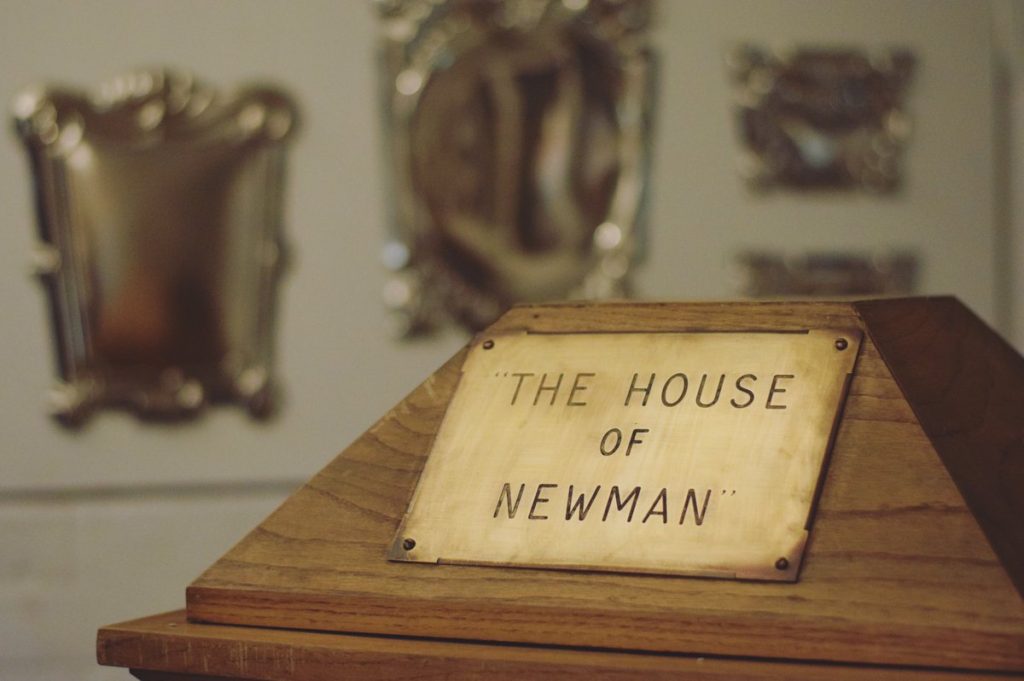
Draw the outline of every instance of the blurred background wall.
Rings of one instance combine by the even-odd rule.
[[[26,159],[11,133],[0,141],[0,300],[4,330],[0,362],[0,679],[127,678],[127,672],[94,667],[94,632],[101,624],[183,606],[185,585],[285,497],[456,350],[465,339],[454,332],[428,342],[399,343],[378,294],[386,276],[376,257],[384,237],[386,196],[377,107],[374,10],[367,1],[192,1],[92,0],[74,3],[5,1],[0,40],[0,99],[9,103],[24,86],[45,81],[89,87],[136,66],[165,65],[189,69],[218,87],[265,78],[289,88],[304,108],[304,130],[291,155],[286,227],[297,257],[283,284],[278,361],[286,392],[283,414],[266,425],[253,424],[237,409],[214,409],[198,422],[175,426],[142,424],[126,414],[102,413],[76,434],[63,431],[44,416],[44,396],[53,376],[43,294],[27,274],[35,226]],[[663,0],[655,25],[661,65],[648,257],[637,274],[641,296],[661,299],[728,298],[738,294],[731,260],[741,249],[762,248],[781,252],[910,250],[923,265],[920,291],[955,294],[1020,347],[1024,346],[1024,234],[1021,218],[1023,156],[1022,9],[1010,0],[681,1]],[[773,45],[906,46],[919,58],[907,106],[915,125],[905,162],[905,189],[892,197],[847,193],[751,195],[736,175],[737,142],[723,55],[741,39]]]

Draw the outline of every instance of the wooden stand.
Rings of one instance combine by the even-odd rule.
[[[528,332],[797,330],[818,327],[857,327],[865,334],[828,465],[799,580],[794,584],[387,562],[386,555],[458,379],[463,353],[458,354],[364,434],[187,589],[187,611],[103,628],[97,648],[101,664],[127,666],[142,679],[479,678],[610,678],[777,679],[977,678],[986,674],[1024,675],[1024,409],[1024,359],[954,299],[936,298],[828,303],[643,304],[562,305],[515,308],[486,333]]]

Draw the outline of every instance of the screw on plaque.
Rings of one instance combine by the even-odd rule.
[[[402,548],[406,551],[410,551],[415,548],[416,544],[415,540],[411,538],[405,538],[402,543]]]
[[[835,341],[834,345],[837,350],[840,351],[847,349],[848,345],[848,341],[844,338],[840,338]]]
[[[787,570],[789,566],[789,562],[787,558],[781,556],[775,563],[775,569],[782,571]]]
[[[492,349],[495,345],[493,340],[487,339],[489,340],[484,341],[482,345],[483,349],[486,350]]]

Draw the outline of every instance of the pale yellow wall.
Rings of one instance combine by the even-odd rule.
[[[287,406],[280,420],[257,427],[232,410],[216,410],[198,423],[177,427],[142,425],[124,415],[102,415],[77,435],[61,431],[42,416],[43,397],[52,372],[42,293],[26,275],[34,227],[26,163],[11,134],[0,141],[0,300],[3,334],[0,410],[0,678],[127,678],[127,674],[93,668],[91,646],[97,625],[182,605],[184,584],[277,503],[295,483],[302,482],[459,346],[458,334],[411,346],[391,340],[392,325],[378,299],[385,275],[376,261],[386,215],[376,103],[373,10],[361,0],[170,2],[95,0],[84,2],[7,2],[0,32],[0,101],[9,102],[20,88],[41,80],[90,85],[133,66],[165,64],[188,68],[217,85],[264,76],[288,86],[304,106],[306,127],[292,155],[287,224],[298,258],[284,284],[279,363],[287,391]],[[956,293],[989,320],[996,309],[993,221],[991,35],[988,3],[896,0],[827,2],[664,0],[656,33],[662,59],[649,260],[640,272],[640,292],[658,298],[728,297],[736,293],[727,275],[731,256],[743,247],[807,250],[911,247],[924,257],[924,290]],[[900,44],[917,50],[921,62],[909,104],[917,125],[907,163],[907,191],[896,197],[845,195],[751,197],[734,174],[735,139],[721,57],[730,43],[747,38],[773,44],[801,41],[858,45]]]

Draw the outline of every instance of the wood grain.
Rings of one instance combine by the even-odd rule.
[[[602,679],[606,681],[923,681],[979,681],[994,677],[967,672],[891,669],[862,665],[835,665],[726,659],[675,655],[657,655],[398,638],[390,638],[188,623],[181,611],[106,627],[98,635],[98,656],[101,664],[128,667],[142,681],[217,681],[221,679],[247,679],[263,681],[336,681],[343,678],[374,681],[486,679],[490,681],[563,681]]]
[[[943,298],[924,302],[911,300],[860,303],[857,308],[875,339],[875,343],[908,400],[922,426],[1020,593],[1024,595],[1024,358],[955,299]]]
[[[798,584],[772,584],[700,579],[390,563],[384,558],[459,375],[461,352],[369,430],[195,582],[187,591],[188,617],[200,621],[308,629],[682,653],[996,670],[1024,670],[1024,604],[871,340],[866,337],[848,395]],[[529,306],[512,310],[494,325],[493,332],[551,332],[717,330],[777,330],[852,326],[864,328],[853,303],[643,304]]]

